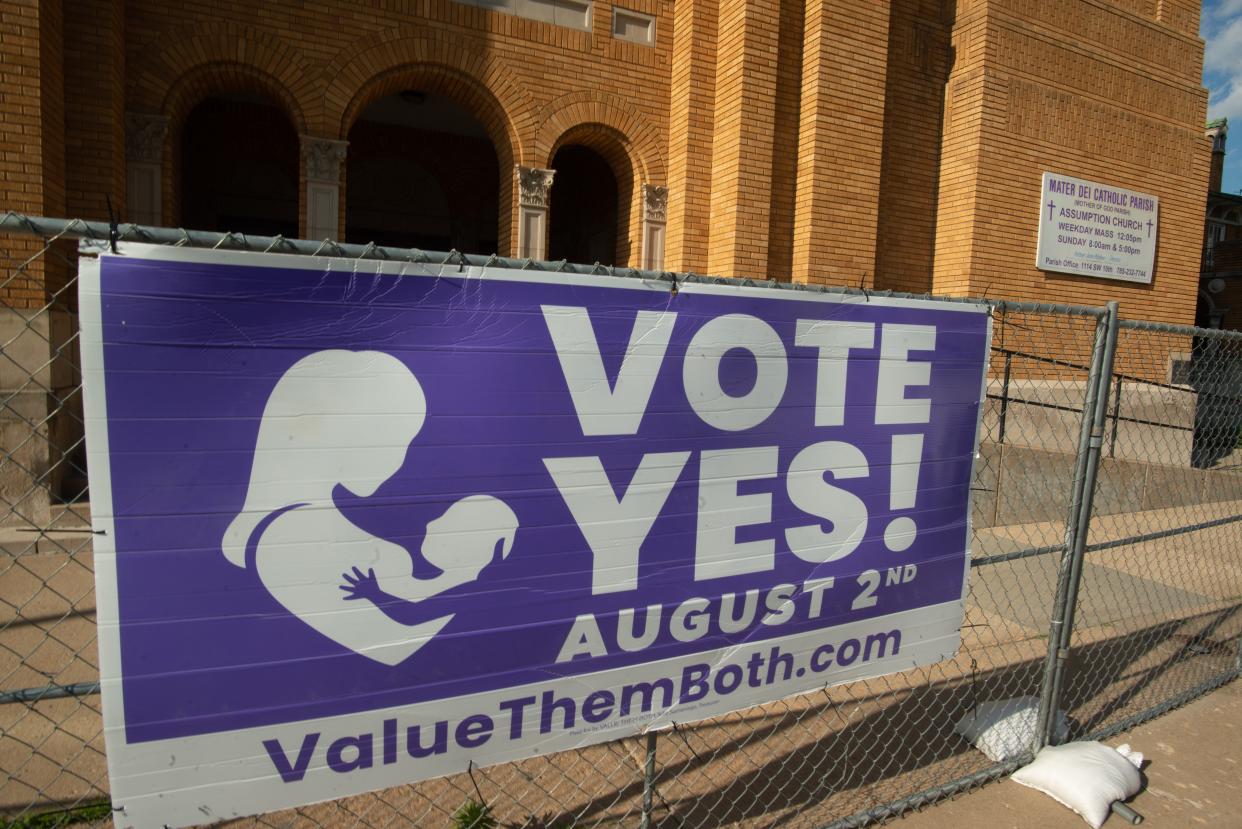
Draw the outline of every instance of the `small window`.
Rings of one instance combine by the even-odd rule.
[[[655,20],[652,16],[620,8],[614,7],[613,12],[613,36],[618,39],[645,45],[655,45]]]
[[[591,27],[591,3],[580,0],[517,0],[517,14],[533,20],[589,31]]]
[[[461,3],[493,11],[508,13],[538,21],[587,31],[591,29],[592,0],[456,0]]]

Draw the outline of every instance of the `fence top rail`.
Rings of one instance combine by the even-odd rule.
[[[1119,320],[1119,327],[1123,329],[1188,336],[1194,336],[1228,340],[1242,340],[1242,331],[1236,331],[1220,329],[1207,329],[1198,327],[1140,320]]]
[[[785,282],[764,279],[732,278],[685,272],[660,271],[614,266],[576,264],[565,261],[549,261],[463,253],[455,250],[445,252],[340,242],[329,239],[318,241],[236,233],[169,228],[123,223],[113,226],[106,222],[33,216],[6,210],[0,217],[0,232],[38,236],[47,239],[61,238],[135,242],[190,247],[393,261],[407,261],[422,264],[504,268],[612,276],[668,282],[671,288],[688,282],[695,283],[744,285],[765,288],[851,296],[933,300],[938,302],[982,304],[1000,311],[1070,315],[1101,319],[1106,312],[1105,308],[1054,303],[922,294],[841,286]]]

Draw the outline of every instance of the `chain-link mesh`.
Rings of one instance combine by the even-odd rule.
[[[995,303],[991,359],[973,488],[972,558],[961,651],[954,659],[902,673],[835,687],[660,732],[234,822],[275,827],[448,827],[468,825],[462,805],[484,803],[500,827],[854,826],[891,816],[1003,774],[1026,757],[993,764],[954,732],[954,724],[986,701],[1043,695],[1055,598],[1066,588],[1063,564],[1076,484],[1085,480],[1084,417],[1090,422],[1092,361],[1101,362],[1105,310]],[[1242,451],[1236,451],[1242,418],[1242,339],[1191,331],[1155,331],[1126,326],[1121,332],[1090,535],[1063,699],[1076,735],[1112,732],[1238,675],[1242,598]],[[110,809],[98,693],[89,495],[86,491],[77,347],[75,253],[69,241],[30,236],[51,226],[96,239],[107,232],[82,223],[39,223],[9,214],[0,228],[27,234],[0,236],[0,402],[0,816],[10,820],[53,811],[71,822],[106,824]],[[393,258],[392,250],[346,248],[130,227],[122,234],[134,239]],[[419,262],[466,257],[405,251]],[[491,258],[500,266],[532,265]]]
[[[1121,322],[1096,501],[1081,582],[1071,660],[1062,704],[1072,713],[1075,735],[1110,735],[1237,675],[1242,641],[1242,491],[1242,337],[1235,333]]]
[[[0,282],[0,502],[0,815],[12,816],[106,802],[108,792],[97,681],[91,525],[87,500],[77,335],[74,243],[70,240],[2,237]]]

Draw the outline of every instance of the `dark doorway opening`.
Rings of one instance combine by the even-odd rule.
[[[611,166],[595,150],[579,145],[567,145],[556,151],[551,166],[556,171],[550,195],[548,259],[588,264],[597,262],[607,265],[615,264],[617,245],[618,197],[617,181]]]
[[[299,145],[296,131],[283,110],[259,96],[231,95],[210,97],[199,103],[189,114],[182,128],[180,147],[180,223],[191,229],[240,232],[248,234],[298,236]]]
[[[469,112],[445,98],[413,89],[372,102],[350,129],[346,166],[346,241],[363,244],[368,243],[442,251],[455,250],[472,253],[495,253],[498,246],[499,206],[499,166],[496,151],[485,129]]]

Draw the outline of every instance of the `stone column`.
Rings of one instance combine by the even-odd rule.
[[[1222,191],[1223,169],[1226,152],[1226,145],[1228,129],[1227,119],[1221,118],[1208,123],[1204,133],[1212,144],[1212,153],[1208,189],[1209,193]]]
[[[644,183],[642,187],[644,213],[643,218],[642,245],[642,268],[649,270],[664,270],[664,252],[666,233],[666,219],[668,195],[668,188]]]
[[[550,191],[555,174],[555,170],[525,167],[515,164],[515,174],[519,187],[518,258],[545,259],[547,254],[548,210]]]
[[[345,159],[348,142],[300,135],[301,153],[305,163],[306,196],[305,203],[306,214],[305,218],[306,236],[310,239],[336,239],[341,235],[340,224],[340,181],[341,165]]]
[[[169,120],[162,116],[143,113],[128,112],[125,116],[126,148],[126,191],[127,219],[140,225],[162,225],[162,175],[165,138]]]

